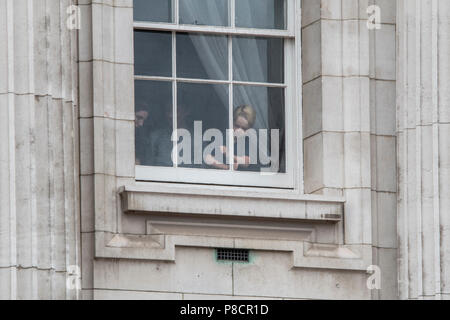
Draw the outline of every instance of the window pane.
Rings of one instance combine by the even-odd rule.
[[[274,173],[281,172],[285,172],[285,107],[284,88],[275,88],[255,86],[234,86],[234,115],[233,113],[235,140],[235,154],[239,159],[237,171],[264,171]]]
[[[228,26],[229,22],[228,15],[229,17],[228,8],[228,0],[180,0],[180,23],[183,24],[202,25],[219,26]]]
[[[285,15],[286,9],[285,4],[285,0],[236,0],[236,26],[239,27],[273,29],[286,29]]]
[[[212,143],[217,143],[217,150],[226,144],[226,131],[229,122],[228,101],[228,85],[205,84],[183,83],[178,83],[178,128],[185,129],[190,135],[190,145],[183,143],[183,151],[179,150],[179,154],[183,156],[184,163],[179,162],[180,167],[202,168],[213,169],[226,169],[225,164],[226,158],[218,152],[207,152],[207,147]],[[208,141],[203,141],[203,136],[206,138],[208,134],[212,134]],[[215,159],[215,163],[208,162],[208,159]],[[207,153],[203,157],[203,150]]]
[[[204,35],[181,33],[177,33],[177,76],[183,78],[211,79],[220,80],[228,80],[228,53],[227,36]]]
[[[233,68],[234,80],[239,81],[278,83],[284,83],[284,40],[279,38],[267,38],[245,37],[235,37],[233,40],[233,55],[234,63]]]
[[[136,164],[146,166],[159,166],[172,167],[172,162],[171,155],[173,147],[171,137],[173,129],[172,102],[172,82],[147,81],[135,80],[135,100],[136,122],[135,130],[136,132]]]
[[[172,22],[172,0],[134,0],[134,20],[137,21],[163,22]]]
[[[135,75],[156,76],[163,76],[172,77],[172,36],[170,32],[154,32],[134,30],[135,63]]]

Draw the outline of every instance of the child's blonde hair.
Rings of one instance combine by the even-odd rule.
[[[249,128],[253,128],[256,118],[256,113],[253,107],[249,105],[242,105],[235,108],[234,113],[234,121],[236,121],[239,117],[243,117],[244,118],[248,121],[249,127]]]

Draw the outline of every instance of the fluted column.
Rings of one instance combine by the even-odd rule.
[[[77,72],[77,31],[67,29],[67,8],[76,1],[69,0],[0,0],[0,299],[77,299],[77,292],[66,285],[68,266],[79,266],[79,204],[78,141]]]
[[[398,0],[398,87],[397,118],[399,182],[398,215],[399,252],[399,281],[400,297],[404,299],[450,298],[450,104],[450,2],[446,0]]]

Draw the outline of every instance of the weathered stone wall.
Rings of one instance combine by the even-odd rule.
[[[401,299],[421,299],[450,298],[450,122],[450,2],[445,0],[409,0],[399,1],[398,26],[398,63],[397,118],[399,185],[398,204],[399,268],[399,281],[400,295]]]
[[[80,265],[79,217],[78,122],[77,33],[68,29],[66,23],[68,17],[67,8],[75,1],[63,0],[0,0],[0,299],[77,299],[77,291],[65,286],[68,269],[75,273]]]
[[[396,55],[396,1],[388,0],[373,0],[368,2],[369,5],[377,5],[380,9],[381,17],[380,28],[370,31],[370,47],[369,51],[370,61],[370,108],[371,200],[372,224],[373,265],[379,266],[381,271],[381,290],[372,290],[374,299],[398,299],[397,272],[397,212],[396,208],[397,190],[396,149]]]
[[[303,120],[306,192],[320,196],[345,198],[344,219],[332,227],[335,248],[369,252],[371,257],[363,260],[364,267],[355,267],[339,258],[333,267],[326,258],[318,257],[316,267],[294,267],[291,243],[253,242],[238,238],[209,238],[210,243],[180,236],[172,262],[159,257],[135,259],[126,258],[130,249],[137,258],[144,250],[110,240],[121,235],[146,236],[147,214],[125,214],[121,207],[119,187],[134,184],[134,142],[123,138],[134,134],[133,91],[132,0],[0,0],[0,298],[172,298],[240,298],[265,297],[285,299],[300,298],[396,298],[398,282],[401,298],[450,297],[449,216],[450,205],[449,174],[449,44],[450,4],[445,0],[303,0],[302,34],[303,78]],[[255,248],[253,264],[220,264],[214,261],[214,247],[226,246],[243,244]],[[365,269],[369,264],[378,265],[382,272],[382,290],[367,290]],[[78,34],[67,28],[67,6],[76,2],[80,5],[82,24]],[[68,267],[82,265],[82,293],[65,286]],[[372,4],[381,7],[381,30],[367,30],[367,7]],[[397,256],[397,228],[400,251]],[[397,257],[400,277],[397,282]]]
[[[386,1],[304,0],[303,5],[303,114],[305,153],[305,192],[331,198],[345,197],[344,219],[337,224],[335,238],[328,254],[342,250],[362,259],[356,268],[337,255],[334,264],[323,257],[317,258],[320,263],[294,268],[291,249],[269,240],[258,243],[239,238],[210,237],[206,240],[189,238],[184,230],[181,235],[167,238],[165,248],[160,249],[147,233],[145,221],[157,213],[123,213],[118,192],[119,186],[134,186],[132,147],[124,145],[123,135],[130,134],[131,91],[133,57],[128,44],[131,38],[132,1],[83,1],[83,9],[88,20],[79,37],[85,40],[80,51],[80,84],[93,82],[92,93],[87,85],[81,104],[81,126],[93,135],[84,137],[81,144],[82,166],[82,203],[86,204],[82,211],[83,253],[83,289],[86,298],[126,297],[175,298],[267,297],[284,299],[299,298],[348,299],[393,298],[397,296],[395,281],[396,263],[395,223],[396,219],[395,138],[395,97],[391,94],[395,85],[395,6]],[[250,265],[220,264],[214,261],[214,247],[239,245],[251,248],[255,258]],[[366,285],[366,267],[378,263],[382,272],[382,291],[370,291]],[[384,17],[381,30],[371,31],[367,28],[367,7],[372,3],[380,5]],[[176,253],[168,257],[172,244]]]
[[[396,169],[395,94],[396,1],[368,0],[352,1],[330,0],[303,0],[303,41],[303,112],[305,163],[305,189],[307,193],[345,196],[345,244],[365,245],[373,248],[373,265],[380,267],[382,277],[381,290],[373,290],[373,298],[397,298],[396,275]],[[367,25],[368,9],[372,5],[378,6],[381,17],[379,29],[370,30]]]

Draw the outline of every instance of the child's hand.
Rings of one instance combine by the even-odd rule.
[[[210,166],[214,167],[218,169],[224,170],[228,170],[229,168],[229,166],[220,162],[211,155],[207,155],[206,160],[205,158],[205,163]]]
[[[250,158],[247,156],[234,156],[234,166],[235,170],[239,168],[239,166],[241,166],[247,168],[250,164]]]

